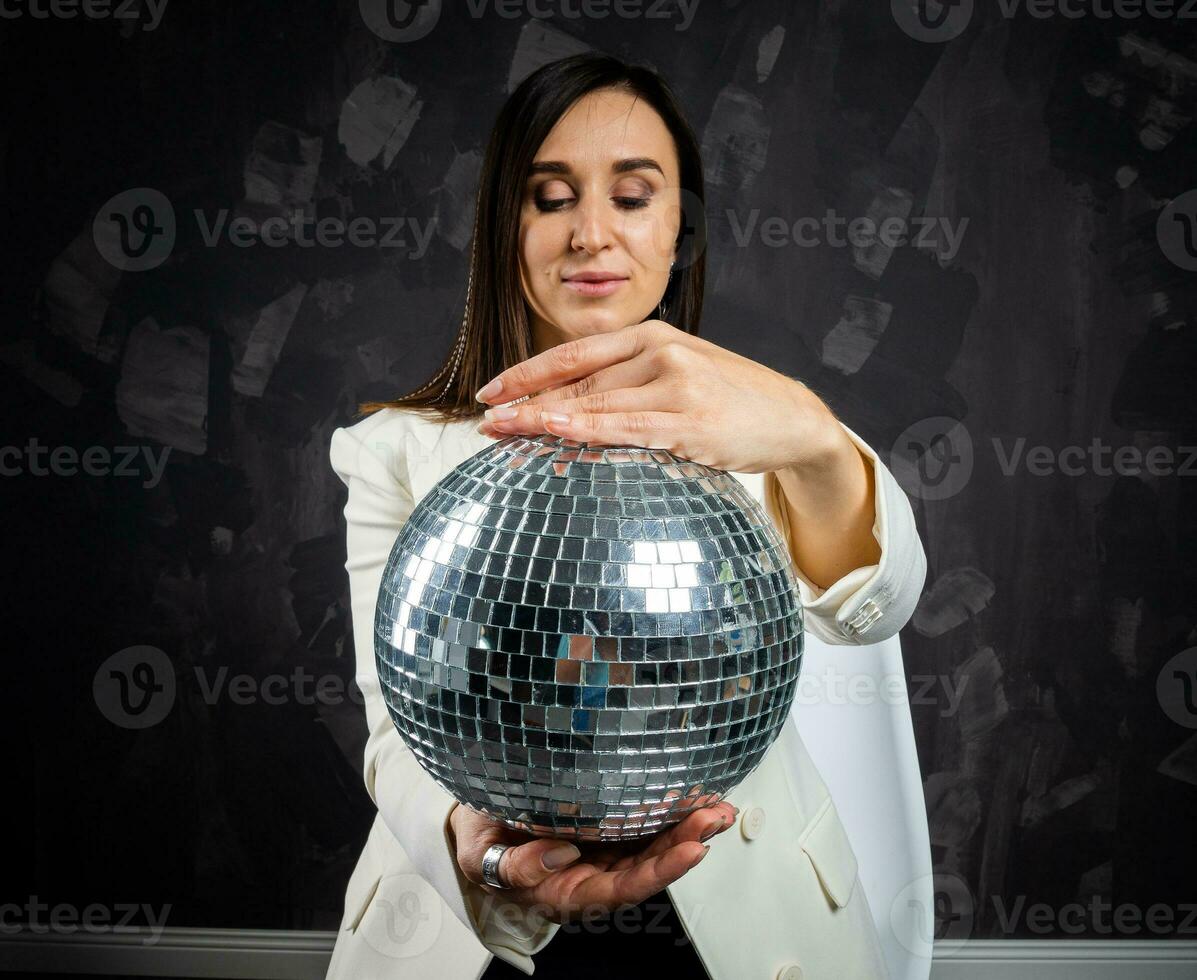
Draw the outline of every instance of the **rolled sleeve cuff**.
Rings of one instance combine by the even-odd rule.
[[[925,581],[926,559],[908,498],[898,482],[873,449],[860,436],[841,422],[844,432],[873,467],[875,519],[872,532],[882,551],[879,563],[855,568],[824,589],[815,584],[793,563],[807,629],[828,643],[857,645],[878,642],[897,633],[914,612]],[[764,492],[767,508],[781,532],[792,558],[793,554],[788,503],[775,471],[765,473]]]
[[[453,865],[466,906],[475,924],[475,930],[479,939],[495,956],[528,975],[533,975],[535,968],[532,956],[546,946],[561,926],[534,912],[515,905],[506,905],[502,893],[488,893],[467,878],[454,860]],[[447,850],[451,855],[456,853],[456,844],[450,820],[453,807],[460,804],[454,803],[445,814],[443,829]]]

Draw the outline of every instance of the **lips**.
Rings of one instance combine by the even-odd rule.
[[[608,272],[593,271],[589,272],[582,272],[572,276],[564,277],[566,282],[579,282],[596,283],[619,280],[618,281],[626,280],[627,276]]]
[[[620,289],[628,280],[624,277],[614,277],[610,274],[597,273],[599,274],[582,274],[565,280],[564,285],[579,295],[586,297],[602,297],[612,294]]]

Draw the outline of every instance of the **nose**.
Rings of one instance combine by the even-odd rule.
[[[614,222],[616,218],[613,207],[599,195],[590,192],[580,199],[573,211],[575,219],[571,239],[571,247],[576,251],[585,251],[593,254],[611,245],[615,236]]]

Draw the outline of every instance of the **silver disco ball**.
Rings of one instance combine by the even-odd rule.
[[[460,802],[529,834],[580,840],[615,840],[651,834],[720,799],[755,769],[785,723],[795,694],[803,648],[802,607],[787,547],[761,506],[734,476],[661,450],[589,445],[553,435],[514,436],[493,443],[452,470],[420,501],[397,538],[382,576],[375,623],[376,664],[389,712],[400,734],[428,773]]]

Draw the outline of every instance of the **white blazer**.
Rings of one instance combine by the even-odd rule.
[[[532,975],[535,955],[561,927],[534,914],[517,916],[462,875],[449,845],[448,816],[456,801],[423,770],[394,727],[383,701],[374,658],[374,615],[383,568],[397,535],[419,501],[449,470],[495,441],[476,431],[474,422],[434,423],[409,412],[386,408],[332,434],[331,465],[350,492],[344,511],[357,682],[364,696],[368,733],[362,777],[379,811],[347,888],[344,914],[327,976],[333,980],[392,980],[400,977],[475,980],[495,955]],[[740,826],[721,833],[703,862],[667,888],[669,897],[712,980],[874,980],[891,976],[843,821],[794,724],[797,708],[755,771],[726,796],[741,809]],[[926,561],[907,496],[874,451],[846,426],[844,430],[875,467],[875,535],[883,551],[879,564],[855,569],[824,590],[812,584],[796,568],[808,639],[831,644],[871,644],[893,637],[912,615],[925,579]],[[785,498],[774,474],[734,474],[771,516],[789,545]]]

